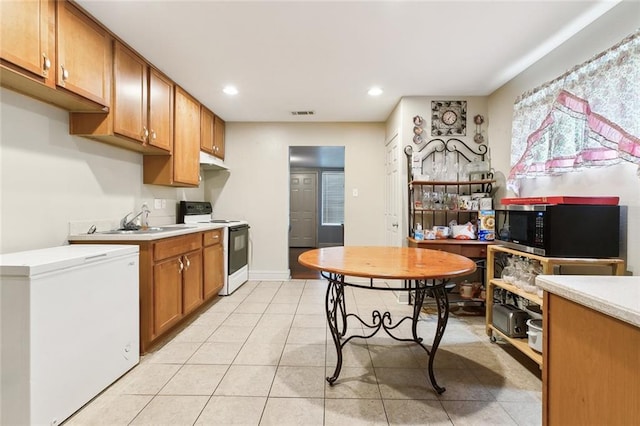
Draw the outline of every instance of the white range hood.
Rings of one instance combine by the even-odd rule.
[[[227,170],[228,168],[222,160],[206,152],[200,151],[200,164],[202,169],[207,170]]]

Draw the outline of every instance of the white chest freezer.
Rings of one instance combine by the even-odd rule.
[[[1,383],[0,396],[1,404],[0,425],[55,425],[62,422],[139,362],[139,247],[129,245],[69,245],[45,249],[0,255],[0,302],[1,336],[0,361]]]

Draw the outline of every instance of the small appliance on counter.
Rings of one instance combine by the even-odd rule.
[[[240,220],[212,219],[213,210],[210,202],[180,201],[177,218],[177,224],[218,223],[224,227],[223,245],[224,257],[224,285],[219,294],[228,296],[248,280],[248,246],[249,242],[248,233],[250,226],[246,221]]]
[[[496,240],[509,247],[533,254],[550,257],[602,258],[619,256],[620,232],[620,208],[617,204],[619,197],[557,197],[503,198],[501,202],[502,208],[496,209]]]

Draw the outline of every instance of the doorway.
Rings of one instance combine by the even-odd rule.
[[[305,251],[319,247],[340,246],[344,244],[344,146],[297,146],[289,148],[290,194],[289,213],[289,268],[292,279],[321,279],[320,273],[304,267],[297,262],[298,256]]]

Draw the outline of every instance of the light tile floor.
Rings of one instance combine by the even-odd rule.
[[[414,343],[398,342],[381,333],[368,340],[353,339],[345,346],[342,373],[333,387],[324,380],[335,368],[336,352],[326,326],[324,307],[326,282],[322,280],[293,280],[284,282],[248,282],[231,296],[222,297],[165,345],[142,358],[140,364],[106,390],[67,421],[67,425],[350,425],[541,425],[541,380],[537,365],[505,343],[490,343],[484,331],[484,318],[451,315],[435,364],[437,380],[447,391],[438,396],[429,384],[426,368],[428,359],[425,351]],[[349,288],[345,291],[347,307],[369,320],[372,309],[388,310],[394,315],[407,314],[412,308],[397,303],[393,293]],[[429,343],[436,323],[433,316],[424,315],[418,328]],[[359,330],[359,325],[349,323],[350,329]],[[408,326],[399,330],[408,336]]]

